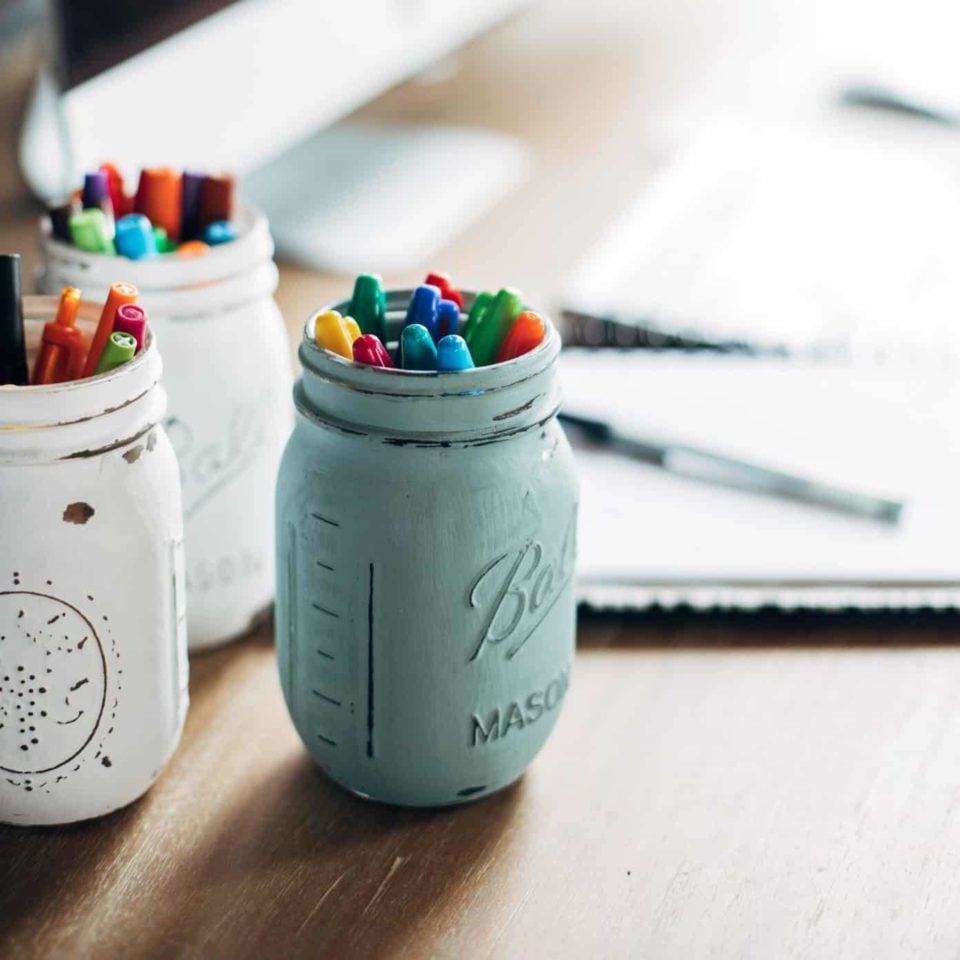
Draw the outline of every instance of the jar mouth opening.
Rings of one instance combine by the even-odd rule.
[[[323,379],[338,381],[351,389],[393,396],[475,396],[520,383],[538,374],[555,362],[560,350],[560,335],[552,321],[542,313],[547,331],[543,341],[532,350],[514,359],[461,371],[440,372],[407,370],[371,366],[360,364],[318,346],[312,336],[313,318],[326,310],[335,310],[344,315],[348,313],[351,301],[347,299],[322,307],[305,321],[299,355],[304,367]],[[387,290],[387,313],[388,347],[395,348],[413,289]],[[462,321],[477,294],[463,291],[464,309],[460,311]]]
[[[21,386],[0,388],[0,432],[68,425],[109,413],[139,398],[159,381],[161,365],[154,335],[148,323],[143,348],[132,360],[112,370],[81,379],[54,384]],[[54,319],[59,300],[56,296],[26,296],[23,301],[28,370],[32,371],[41,340],[45,323]],[[90,336],[95,330],[103,305],[92,301],[81,301],[77,315],[77,326]]]
[[[239,203],[232,221],[237,230],[237,240],[211,247],[202,255],[194,257],[178,257],[175,253],[137,260],[131,260],[119,255],[81,250],[53,235],[49,218],[46,214],[39,219],[38,228],[40,245],[48,258],[71,263],[77,269],[98,276],[121,273],[143,293],[151,291],[167,291],[182,287],[219,281],[246,270],[252,264],[272,257],[273,247],[265,216],[258,208],[246,203]]]

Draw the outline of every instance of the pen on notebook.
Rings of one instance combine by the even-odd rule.
[[[0,254],[0,385],[27,386],[28,376],[22,309],[20,274],[20,256],[15,254]]]
[[[705,449],[683,444],[649,440],[621,432],[608,422],[580,415],[570,411],[561,411],[558,418],[563,424],[579,430],[590,440],[601,445],[682,476],[749,491],[797,501],[887,523],[897,523],[903,507],[902,501],[880,497],[732,457]]]

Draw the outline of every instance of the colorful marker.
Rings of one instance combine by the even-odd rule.
[[[97,364],[111,334],[117,311],[121,305],[135,302],[138,295],[137,289],[131,284],[121,282],[112,284],[106,301],[103,308],[83,367],[82,376],[89,377],[95,372]]]
[[[452,286],[452,282],[449,274],[443,273],[429,273],[424,282],[425,284],[437,286],[441,293],[442,298],[454,301],[457,305],[459,310],[463,308],[463,298],[461,293]]]
[[[367,365],[388,368],[392,368],[394,364],[386,348],[377,336],[373,334],[364,334],[354,341],[353,348],[353,358],[356,362]]]
[[[386,340],[386,300],[380,275],[362,274],[356,278],[350,308],[350,315],[355,318],[362,332],[377,335],[382,341]]]
[[[80,330],[75,325],[82,292],[78,288],[67,287],[62,290],[55,319],[44,324],[41,344],[35,363],[32,381],[33,385],[46,385],[74,380],[80,376],[87,352],[87,344]]]
[[[154,226],[163,228],[170,239],[174,240],[179,237],[181,225],[181,175],[170,168],[146,168],[141,173],[134,205],[135,212],[144,214]]]
[[[212,223],[216,222],[231,221],[234,215],[235,178],[230,174],[224,173],[215,175],[208,175],[203,178],[200,189],[199,208],[199,228],[202,232]]]
[[[141,305],[134,303],[128,303],[120,306],[117,310],[113,328],[115,332],[125,333],[133,336],[136,343],[136,352],[142,350],[144,344],[147,321],[147,315],[145,310]]]
[[[234,241],[237,237],[236,231],[233,225],[228,221],[216,221],[208,224],[203,230],[202,239],[208,246],[216,246]]]
[[[178,257],[191,258],[204,255],[210,250],[209,246],[205,243],[199,240],[192,240],[181,244],[176,248],[175,253]]]
[[[438,304],[437,310],[438,322],[438,339],[444,336],[458,334],[459,332],[460,310],[456,302],[450,299],[441,299]]]
[[[174,252],[178,249],[177,245],[168,235],[166,229],[160,226],[153,226],[152,231],[157,249],[158,253],[165,254]]]
[[[440,302],[440,289],[434,286],[425,284],[416,287],[410,301],[403,326],[415,324],[420,324],[426,327],[435,342],[439,339],[439,329],[438,306]]]
[[[102,169],[85,174],[82,195],[82,208],[87,209],[102,209],[109,224],[113,223],[115,215],[114,207],[110,196],[109,181],[107,174]]]
[[[74,246],[83,251],[94,253],[115,254],[115,247],[112,235],[114,231],[103,210],[99,208],[90,208],[77,211],[72,214],[69,221],[71,236]]]
[[[512,325],[523,309],[522,298],[518,291],[508,288],[502,288],[498,293],[479,321],[468,334],[466,341],[470,349],[474,363],[478,366],[484,366],[494,362],[502,344]]]
[[[132,260],[137,260],[155,257],[158,253],[157,244],[150,221],[145,215],[138,213],[131,213],[116,221],[114,243],[118,254]]]
[[[522,311],[510,329],[496,357],[496,362],[499,363],[514,359],[536,348],[544,339],[546,332],[546,327],[543,318],[533,311]]]
[[[470,349],[464,339],[457,335],[449,335],[441,338],[437,346],[437,368],[439,372],[455,372],[472,369],[475,365]]]
[[[339,312],[332,310],[319,314],[314,321],[314,339],[318,346],[347,359],[353,359],[353,344],[356,338],[352,334],[351,328],[346,322],[347,318],[342,317]]]
[[[108,372],[130,361],[136,353],[136,341],[130,334],[119,332],[114,332],[110,335],[97,363],[94,373],[100,374]]]
[[[469,338],[474,328],[479,324],[480,320],[494,299],[492,293],[485,291],[477,293],[468,315],[463,331],[463,335],[465,339]]]
[[[399,356],[400,364],[404,370],[436,371],[438,366],[437,351],[437,346],[426,327],[420,324],[412,324],[403,328],[401,335]]]
[[[201,233],[200,212],[201,189],[205,174],[184,171],[181,184],[181,239],[185,241],[195,240]]]
[[[102,163],[98,169],[107,177],[110,200],[114,215],[117,219],[132,211],[132,203],[125,193],[122,175],[113,163]]]
[[[73,243],[70,227],[70,218],[77,209],[71,199],[61,204],[49,205],[47,209],[50,222],[52,235],[57,239],[69,244]]]
[[[0,386],[10,384],[25,387],[28,383],[28,375],[22,311],[20,257],[15,254],[0,254]]]

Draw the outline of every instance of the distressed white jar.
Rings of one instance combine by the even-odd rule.
[[[515,361],[456,374],[400,372],[358,365],[317,348],[307,330],[299,352],[304,374],[293,391],[299,416],[282,462],[277,492],[277,655],[283,691],[296,728],[313,758],[330,777],[360,796],[401,805],[442,806],[479,798],[505,786],[521,775],[552,731],[568,686],[575,636],[574,568],[577,491],[570,448],[555,418],[560,396],[554,377],[560,339],[552,325],[542,346]],[[389,323],[395,334],[411,291],[388,294]]]
[[[250,206],[241,206],[235,219],[240,237],[197,258],[164,257],[139,261],[83,252],[52,237],[47,222],[41,222],[40,243],[42,257],[39,284],[44,293],[58,293],[63,286],[79,287],[87,299],[102,299],[119,275],[136,286],[163,354],[169,407],[165,425],[180,463],[184,508],[189,647],[193,652],[243,635],[272,602],[274,589],[272,502],[278,463],[293,422],[288,340],[273,296],[279,275],[272,260],[273,244],[265,218]]]
[[[158,349],[150,336],[144,351],[133,361],[108,373],[74,383],[0,390],[0,821],[20,825],[65,823],[103,815],[135,800],[149,788],[178,744],[188,700],[180,490],[176,459],[161,424],[166,406]],[[44,321],[56,315],[56,297],[26,297],[28,347],[37,349]],[[101,305],[83,301],[78,325],[92,330]]]

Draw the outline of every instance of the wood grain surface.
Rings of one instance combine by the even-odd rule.
[[[0,829],[0,956],[7,958],[627,957],[634,958],[951,958],[960,956],[960,655],[957,620],[764,619],[583,620],[570,692],[552,740],[519,784],[481,803],[443,811],[404,811],[361,802],[332,785],[311,765],[287,718],[277,679],[269,630],[192,661],[191,707],[181,747],[153,790],[133,807],[96,822],[60,829]],[[788,32],[782,17],[807,5],[653,0],[648,4],[556,2],[539,6],[469,47],[460,73],[438,84],[407,83],[364,111],[366,116],[472,122],[521,134],[534,149],[534,177],[452,245],[443,262],[465,286],[510,280],[534,299],[549,299],[575,258],[662,159],[649,115],[669,105],[687,80],[736,36],[739,51]],[[14,134],[35,50],[4,50],[1,71],[0,248],[24,251],[28,272],[35,264],[32,207],[14,170]],[[344,280],[285,264],[279,297],[293,335],[313,307],[344,292]],[[749,13],[760,26],[744,34]]]

